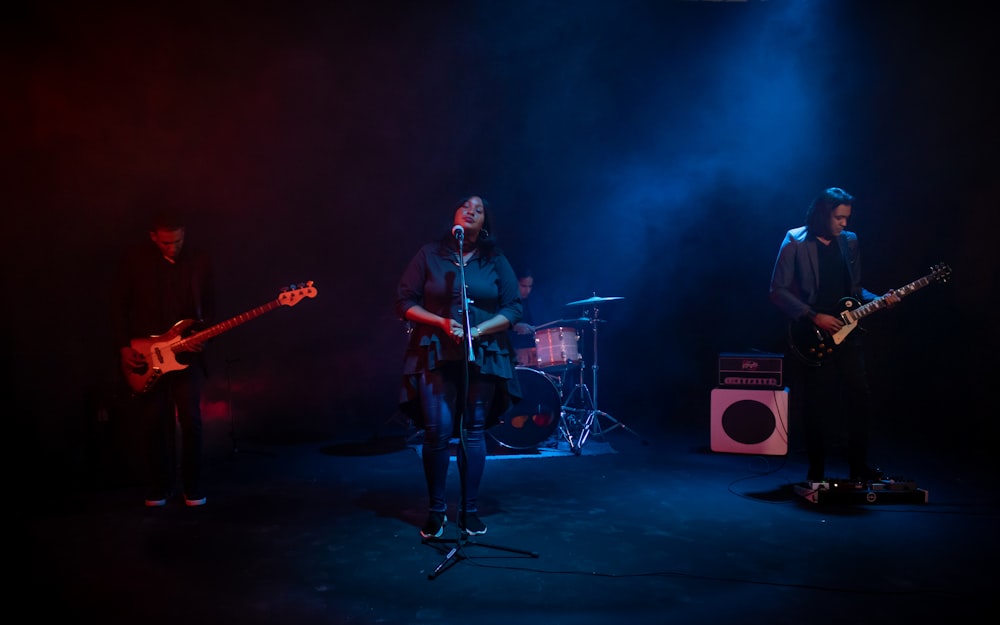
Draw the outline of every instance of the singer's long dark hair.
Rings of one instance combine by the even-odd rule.
[[[483,227],[477,239],[477,246],[482,256],[489,256],[500,252],[494,227],[494,222],[492,216],[492,210],[486,199],[482,196],[478,195],[482,201],[484,212]],[[447,232],[442,237],[442,243],[452,248],[456,247],[455,241],[451,228],[450,218]],[[452,213],[456,210],[464,205],[475,193],[464,197],[453,206]]]
[[[854,200],[852,195],[842,189],[835,187],[831,187],[820,193],[811,203],[806,214],[806,225],[809,236],[831,237],[830,228],[830,218],[833,211],[841,204],[851,206]]]

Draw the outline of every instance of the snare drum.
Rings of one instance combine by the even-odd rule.
[[[513,449],[534,449],[552,435],[558,425],[561,414],[561,397],[551,377],[540,371],[526,367],[516,367],[515,373],[522,390],[522,399],[511,407],[500,418],[500,422],[486,431],[490,436],[503,446]]]
[[[581,362],[578,345],[579,335],[575,329],[568,327],[554,327],[536,331],[535,336],[537,359],[537,366],[542,369],[563,369]]]

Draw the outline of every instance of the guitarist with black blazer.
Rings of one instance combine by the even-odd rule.
[[[868,440],[871,416],[869,388],[860,333],[847,334],[839,343],[832,338],[845,329],[845,320],[840,314],[845,303],[866,303],[879,298],[862,286],[859,242],[856,233],[846,230],[854,198],[841,188],[828,188],[820,193],[808,208],[805,226],[789,230],[782,241],[774,267],[769,290],[770,300],[789,318],[789,360],[796,366],[792,393],[800,395],[797,405],[801,407],[808,463],[807,481],[820,482],[826,478],[827,443],[835,426],[847,422],[847,458],[851,480],[865,481],[883,478],[881,472],[868,464]],[[898,302],[899,297],[891,289],[882,299],[888,307]],[[811,340],[808,351],[801,344]]]
[[[143,350],[140,342],[181,331],[188,332],[211,322],[215,313],[215,292],[213,267],[207,255],[187,245],[185,222],[175,210],[158,210],[150,223],[149,240],[125,252],[113,287],[111,319],[115,342],[120,354],[124,380],[132,376],[140,376],[150,382],[149,387],[131,397],[129,409],[141,422],[146,470],[146,507],[164,506],[174,491],[177,465],[174,440],[175,422],[179,426],[181,438],[180,476],[182,492],[186,506],[200,506],[206,503],[202,482],[203,426],[200,405],[205,368],[201,340],[186,344],[183,353],[177,354],[178,365],[167,371],[156,351]]]

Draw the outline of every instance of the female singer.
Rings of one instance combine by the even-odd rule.
[[[425,538],[440,537],[447,521],[446,484],[452,438],[460,438],[457,456],[461,493],[458,515],[459,528],[467,535],[485,534],[487,528],[479,516],[479,490],[486,459],[485,432],[521,395],[507,329],[519,321],[522,311],[516,276],[507,258],[497,246],[485,202],[477,195],[464,199],[454,211],[452,229],[439,240],[423,245],[411,260],[398,283],[395,312],[412,326],[405,352],[400,407],[416,426],[426,430],[421,456],[429,497],[428,517],[420,535]],[[462,304],[461,280],[464,275],[468,303],[468,319]]]

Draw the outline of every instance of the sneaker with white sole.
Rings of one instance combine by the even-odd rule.
[[[433,538],[438,538],[442,536],[447,519],[445,512],[439,512],[431,511],[423,528],[420,532],[423,539]]]
[[[460,515],[460,527],[463,532],[468,535],[481,535],[486,533],[487,527],[483,521],[481,520],[476,512],[465,512]]]

